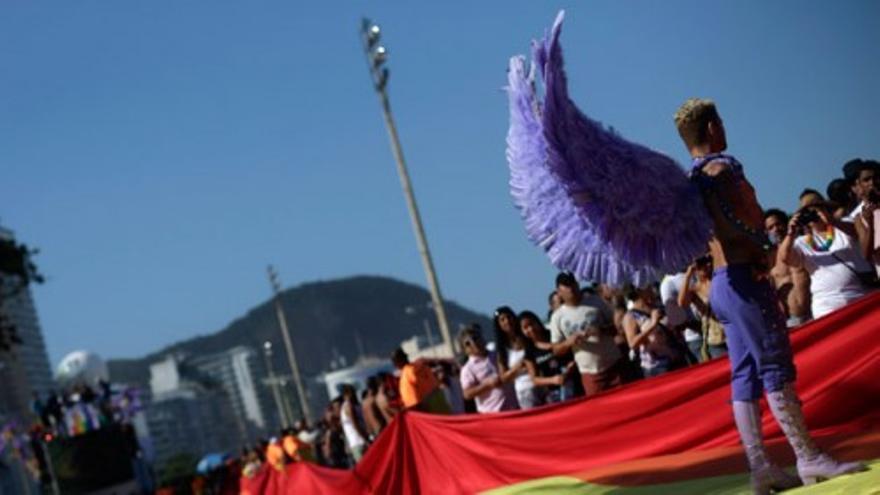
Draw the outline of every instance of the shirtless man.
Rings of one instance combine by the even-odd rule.
[[[804,268],[793,268],[776,260],[776,248],[786,234],[789,220],[788,215],[779,209],[772,208],[764,211],[764,226],[765,232],[772,247],[769,253],[771,266],[770,275],[786,313],[787,318],[787,327],[791,328],[801,325],[810,319],[810,281],[809,274]]]
[[[754,190],[743,174],[742,166],[731,156],[722,154],[727,148],[725,129],[713,101],[701,99],[688,99],[675,114],[676,126],[693,160],[692,179],[701,189],[706,207],[713,221],[713,236],[708,244],[715,268],[710,296],[711,306],[725,330],[732,372],[732,393],[734,418],[750,465],[752,487],[755,494],[794,487],[799,481],[769,462],[762,443],[759,399],[764,388],[773,414],[797,455],[798,474],[803,482],[809,484],[815,481],[862,469],[863,465],[856,463],[840,463],[818,450],[808,433],[801,409],[801,404],[794,390],[795,370],[785,320],[767,270],[767,240],[764,234],[763,211],[757,200]]]

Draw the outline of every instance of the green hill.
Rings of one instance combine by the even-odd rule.
[[[358,355],[357,334],[365,354],[386,356],[403,340],[416,334],[423,335],[423,314],[429,318],[435,340],[440,338],[433,311],[424,307],[431,297],[425,288],[385,277],[373,276],[357,276],[352,278],[308,283],[282,291],[282,301],[303,374],[313,376],[327,369],[334,356],[334,349],[351,364]],[[136,384],[149,387],[149,365],[168,353],[179,352],[192,356],[215,353],[240,345],[258,349],[268,339],[276,350],[273,357],[277,370],[287,367],[273,304],[271,299],[259,305],[215,333],[178,342],[142,358],[111,360],[107,362],[113,382]],[[461,324],[479,322],[488,331],[492,324],[486,317],[447,300],[445,307],[453,336]],[[407,314],[404,309],[408,306],[418,307],[418,314]]]

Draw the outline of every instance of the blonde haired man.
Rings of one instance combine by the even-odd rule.
[[[744,175],[742,165],[732,156],[722,153],[727,149],[726,128],[712,100],[694,98],[686,101],[676,113],[674,119],[680,135],[693,160],[691,177],[701,189],[704,201],[713,222],[713,234],[709,246],[715,267],[709,303],[725,330],[732,372],[732,392],[734,419],[748,458],[754,493],[763,493],[797,486],[797,480],[768,461],[762,442],[759,400],[763,389],[773,414],[795,451],[799,476],[806,484],[865,468],[859,463],[840,463],[818,450],[807,430],[794,384],[796,374],[785,321],[767,272],[767,241],[764,231],[763,210],[758,202],[753,188]]]

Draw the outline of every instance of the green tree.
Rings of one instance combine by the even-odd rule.
[[[10,350],[12,346],[22,343],[15,326],[3,312],[3,302],[7,299],[13,297],[32,283],[43,283],[44,279],[30,257],[38,252],[24,244],[18,244],[12,239],[0,239],[0,352]]]
[[[184,482],[188,484],[188,479],[195,475],[196,467],[198,460],[194,455],[188,452],[182,452],[174,455],[165,463],[161,470],[159,481],[160,486],[175,485]]]

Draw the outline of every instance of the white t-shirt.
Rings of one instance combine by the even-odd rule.
[[[677,273],[679,274],[665,276],[661,282],[660,287],[660,296],[666,312],[666,316],[667,320],[665,324],[668,328],[673,329],[682,324],[695,319],[689,310],[681,307],[678,303],[678,297],[684,285],[685,277],[685,273]],[[702,334],[690,328],[686,328],[683,333],[684,337],[687,342],[697,341],[702,339]]]
[[[845,217],[841,220],[846,222],[853,223],[858,219],[864,224],[865,222],[861,214],[865,203],[863,201],[857,206]],[[877,239],[880,238],[880,230],[878,230],[878,223],[880,223],[880,214],[875,210],[874,217],[874,225],[875,237],[874,242],[877,247]],[[880,260],[876,260],[874,264],[875,269],[878,275],[880,275]]]
[[[366,444],[365,440],[357,429],[354,423],[359,418],[352,418],[348,413],[348,400],[343,407],[341,413],[341,423],[344,435],[349,446],[351,449],[362,447]],[[356,406],[352,405],[351,406],[357,416]]]
[[[514,380],[514,386],[516,391],[518,392],[534,388],[534,384],[526,368],[523,368]],[[514,349],[508,348],[508,360],[507,364],[509,369],[516,365],[524,359],[525,355],[525,349]]]
[[[551,339],[553,343],[561,342],[576,332],[591,326],[602,327],[613,323],[613,314],[601,298],[597,302],[591,299],[591,305],[582,304],[578,306],[561,305],[553,314],[550,323]],[[593,374],[601,372],[609,368],[617,362],[621,356],[612,336],[602,334],[588,337],[584,343],[575,345],[572,349],[573,355],[580,372]]]
[[[868,290],[861,282],[855,272],[870,272],[872,268],[858,251],[856,243],[850,236],[835,228],[833,241],[828,251],[816,251],[810,247],[803,236],[798,237],[793,246],[803,257],[805,269],[809,272],[811,280],[812,312],[814,318],[819,318],[867,294]],[[812,233],[816,245],[822,238]]]

